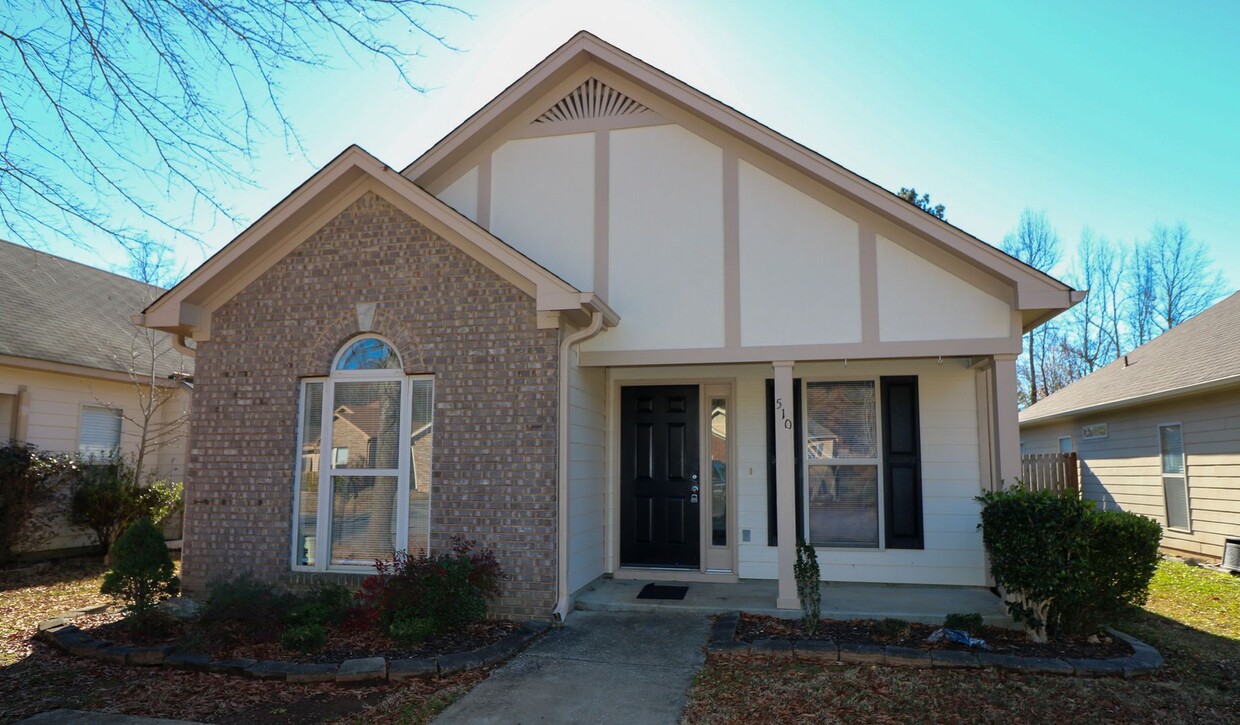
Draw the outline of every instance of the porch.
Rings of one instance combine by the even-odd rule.
[[[948,613],[980,613],[987,625],[1012,627],[1016,626],[1006,614],[1001,600],[988,589],[979,587],[830,582],[823,584],[822,616],[832,619],[876,619],[889,617],[927,624],[940,624]],[[602,578],[581,591],[576,600],[576,609],[586,611],[635,612],[675,612],[704,615],[735,611],[798,619],[801,610],[776,608],[779,581],[746,579],[733,583],[658,581],[661,586],[688,586],[684,600],[637,599],[638,593],[651,581]]]

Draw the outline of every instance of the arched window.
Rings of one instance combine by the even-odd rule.
[[[433,379],[429,376],[407,376],[395,349],[383,339],[368,335],[348,341],[336,356],[329,377],[306,379],[302,383],[298,440],[299,462],[295,484],[295,512],[292,563],[295,569],[326,570],[374,569],[374,560],[389,558],[395,550],[421,551],[428,548],[433,394]]]

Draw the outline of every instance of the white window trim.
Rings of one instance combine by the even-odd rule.
[[[882,455],[884,443],[881,391],[881,378],[876,376],[830,376],[826,377],[803,378],[801,389],[801,404],[803,437],[798,443],[801,448],[802,468],[803,528],[807,542],[810,537],[810,504],[809,465],[873,465],[876,470],[877,532],[877,547],[859,546],[813,546],[818,551],[867,553],[881,553],[886,551],[884,478]],[[824,383],[871,382],[874,386],[875,421],[876,427],[876,458],[816,458],[811,461],[808,452],[808,419],[809,411],[808,390],[810,383]]]
[[[1181,421],[1157,423],[1156,442],[1158,449],[1158,456],[1159,478],[1164,507],[1164,519],[1167,523],[1166,528],[1172,531],[1191,534],[1193,530],[1193,522],[1191,502],[1191,495],[1189,487],[1189,467],[1184,428]],[[1162,428],[1177,426],[1180,432],[1181,452],[1183,473],[1177,475],[1164,473],[1162,469]],[[1180,479],[1183,483],[1188,524],[1187,528],[1171,526],[1166,496],[1166,481],[1168,477]]]
[[[330,540],[332,476],[395,476],[397,481],[396,512],[396,531],[393,542],[393,550],[407,550],[409,533],[411,449],[410,442],[412,431],[412,382],[416,380],[434,380],[434,375],[405,375],[402,368],[371,370],[336,370],[339,359],[354,343],[367,338],[377,339],[391,346],[390,342],[373,335],[363,335],[347,340],[334,357],[330,376],[303,378],[300,384],[295,459],[292,526],[290,545],[290,566],[293,571],[355,573],[376,571],[373,563],[365,565],[331,565]],[[350,469],[336,467],[332,450],[332,421],[334,413],[334,385],[338,382],[358,382],[399,381],[401,385],[398,449],[398,464],[395,469],[383,468]],[[302,472],[301,457],[303,446],[306,394],[308,384],[323,383],[320,451],[327,451],[327,466],[321,453],[317,472],[318,482],[317,519],[315,538],[315,565],[299,564],[299,537]]]

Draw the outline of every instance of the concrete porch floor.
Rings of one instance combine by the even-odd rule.
[[[981,613],[987,625],[1016,627],[1006,614],[1001,600],[986,588],[972,587],[839,583],[823,584],[822,615],[833,620],[869,619],[889,617],[927,624],[940,624],[948,613]],[[778,583],[772,580],[742,580],[737,583],[712,583],[660,581],[655,584],[688,586],[688,591],[683,601],[637,599],[638,592],[651,581],[604,578],[593,583],[578,595],[575,609],[588,611],[635,612],[677,612],[707,615],[736,611],[799,619],[801,611],[775,609]]]

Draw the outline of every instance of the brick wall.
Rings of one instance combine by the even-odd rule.
[[[537,329],[534,300],[373,193],[369,192],[214,314],[211,339],[198,347],[188,482],[183,581],[189,592],[200,592],[210,577],[246,569],[266,580],[300,586],[314,578],[289,571],[299,379],[326,374],[339,345],[358,333],[357,303],[377,303],[372,329],[394,343],[408,372],[435,375],[435,418],[431,518],[431,550],[444,550],[452,534],[462,534],[494,549],[508,575],[495,611],[500,616],[549,618],[555,598],[557,331]]]

